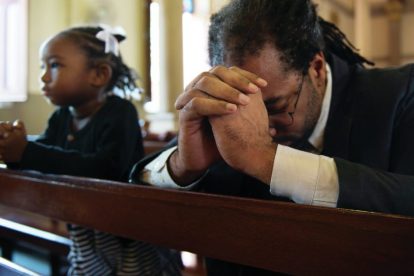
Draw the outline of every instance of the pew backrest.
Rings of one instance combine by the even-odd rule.
[[[201,255],[290,274],[378,274],[414,274],[414,218],[401,216],[340,209],[305,206],[291,203],[266,201],[207,194],[162,189],[103,180],[0,170],[0,204],[44,215],[52,218],[77,224],[122,236],[152,243],[165,247],[194,252]]]

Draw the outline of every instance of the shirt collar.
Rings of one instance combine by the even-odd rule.
[[[309,143],[315,147],[317,151],[322,152],[323,148],[324,140],[324,134],[329,113],[331,103],[332,91],[332,76],[331,69],[328,63],[326,63],[327,77],[327,83],[322,104],[320,115],[316,125],[312,133],[308,139]]]

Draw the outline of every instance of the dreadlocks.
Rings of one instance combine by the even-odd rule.
[[[363,65],[364,63],[370,65],[374,65],[374,63],[368,60],[356,52],[357,50],[354,45],[350,42],[342,31],[335,25],[331,23],[326,21],[320,17],[318,17],[320,26],[321,26],[325,43],[325,51],[330,52],[335,54],[339,57],[345,60],[350,64],[358,64]]]

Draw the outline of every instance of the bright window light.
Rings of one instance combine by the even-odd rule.
[[[0,102],[14,102],[25,101],[27,98],[27,53],[28,49],[27,44],[27,38],[28,34],[27,30],[28,14],[27,16],[28,0],[1,0],[0,3]]]

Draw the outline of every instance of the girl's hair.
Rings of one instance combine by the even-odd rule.
[[[120,54],[117,56],[111,52],[105,54],[105,41],[100,40],[96,36],[96,34],[104,29],[100,27],[74,27],[61,32],[56,36],[68,38],[75,42],[85,53],[89,60],[91,67],[100,63],[107,63],[112,69],[112,76],[106,88],[106,92],[112,92],[116,93],[119,91],[113,91],[116,89],[123,91],[123,96],[129,98],[134,95],[132,93],[140,92],[140,88],[137,86],[136,81],[138,77],[135,71],[127,66],[123,61]],[[114,36],[118,42],[123,41],[126,37],[116,34]]]
[[[209,31],[209,56],[211,65],[223,64],[225,55],[230,55],[232,59],[241,63],[246,55],[257,54],[263,47],[265,43],[270,42],[278,49],[281,55],[281,60],[286,70],[295,70],[306,72],[313,57],[319,52],[333,53],[352,65],[364,66],[364,63],[372,65],[372,63],[357,53],[355,48],[335,25],[325,21],[317,15],[315,5],[309,0],[232,0],[229,4],[216,14],[211,17],[211,23]]]

